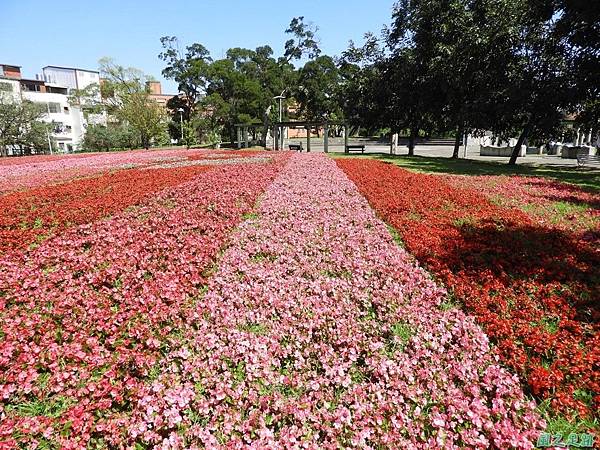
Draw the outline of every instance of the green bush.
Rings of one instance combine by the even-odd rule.
[[[107,151],[121,149],[130,149],[137,148],[141,145],[138,134],[133,128],[125,125],[88,125],[84,138],[80,146],[83,151]]]

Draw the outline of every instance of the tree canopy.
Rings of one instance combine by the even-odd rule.
[[[600,39],[598,2],[577,2],[563,0],[399,0],[393,8],[390,25],[383,28],[381,36],[367,32],[361,46],[352,42],[340,56],[324,55],[319,45],[318,28],[301,17],[293,18],[284,33],[291,35],[278,57],[269,45],[253,49],[231,48],[222,59],[213,59],[202,44],[191,44],[181,51],[177,38],[167,36],[160,39],[164,50],[159,56],[167,65],[162,74],[178,83],[182,95],[169,102],[175,124],[181,107],[185,119],[201,138],[218,135],[236,139],[234,124],[241,122],[265,124],[277,118],[276,98],[284,93],[286,100],[283,104],[293,110],[295,117],[307,120],[344,120],[371,133],[386,129],[393,133],[405,133],[409,138],[409,154],[413,154],[417,136],[435,133],[451,134],[456,137],[453,157],[458,157],[459,144],[463,135],[490,132],[500,138],[518,137],[510,163],[515,163],[520,146],[528,142],[543,143],[563,132],[565,114],[575,113],[579,124],[598,131],[600,123]],[[178,125],[171,129],[181,134]]]
[[[46,123],[41,120],[46,116],[47,110],[43,105],[37,104],[27,100],[21,101],[17,101],[13,98],[9,96],[0,96],[0,156],[7,156],[9,148],[19,149],[25,153],[30,153],[34,150],[41,151],[49,151],[49,142],[48,144],[50,124]]]
[[[138,69],[119,65],[109,58],[103,58],[100,62],[100,70],[103,81],[100,86],[103,101],[108,112],[121,123],[130,127],[138,133],[140,145],[148,149],[152,142],[165,139],[167,127],[165,112],[162,107],[150,98],[147,83],[153,80]]]

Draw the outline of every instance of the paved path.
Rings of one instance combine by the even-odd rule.
[[[564,159],[557,156],[545,155],[528,155],[517,159],[520,164],[540,166],[546,165],[556,167],[572,168],[577,167],[577,161],[574,159]],[[453,146],[445,145],[424,145],[416,145],[415,152],[416,155],[431,157],[451,157],[453,150]],[[375,154],[380,153],[389,154],[390,148],[389,144],[374,140],[366,141],[360,140],[366,144],[365,153]],[[473,146],[468,149],[467,155],[467,159],[482,161],[508,162],[509,157],[498,157],[480,156],[478,147]],[[337,139],[330,139],[329,152],[344,153],[343,140]],[[311,140],[311,152],[323,152],[324,150],[322,139],[316,139]],[[397,155],[406,155],[408,152],[407,146],[399,146]],[[292,143],[301,141],[299,139],[289,139]],[[461,148],[460,158],[463,157],[464,148]],[[306,139],[302,139],[303,145],[306,149]]]

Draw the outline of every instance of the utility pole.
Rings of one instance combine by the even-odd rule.
[[[180,118],[181,136],[181,145],[183,145],[184,136],[183,123],[183,115],[184,109],[182,108],[178,108],[178,110],[180,113]]]
[[[274,99],[279,100],[279,121],[281,124],[282,120],[282,100],[286,98],[283,94],[285,93],[286,89],[284,89],[279,96],[274,97]],[[284,138],[283,127],[281,127],[280,135],[281,137],[281,148],[283,149]]]

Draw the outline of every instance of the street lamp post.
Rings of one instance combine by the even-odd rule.
[[[181,136],[181,144],[183,145],[184,136],[183,123],[183,115],[184,109],[182,108],[178,108],[178,112],[180,112],[180,118]]]
[[[279,96],[274,97],[275,100],[279,100],[279,121],[281,124],[282,120],[282,100],[286,98],[283,94],[284,94],[286,89],[284,89]],[[281,148],[283,149],[284,136],[283,133],[283,127],[281,127],[280,135],[281,137]]]

